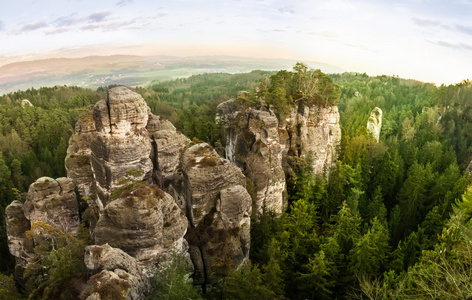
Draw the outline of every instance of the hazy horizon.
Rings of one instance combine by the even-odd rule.
[[[15,1],[4,6],[0,15],[0,36],[2,43],[0,50],[0,66],[13,62],[57,57],[83,57],[93,55],[124,55],[219,56],[290,59],[300,61],[316,61],[339,67],[346,71],[365,72],[370,75],[385,74],[439,84],[456,83],[469,78],[472,61],[472,43],[467,43],[472,35],[472,2],[464,0],[450,1],[420,0],[395,2],[366,0],[362,1],[295,1],[289,2],[264,0],[246,1],[155,1],[121,0],[91,1],[87,0],[47,1]]]

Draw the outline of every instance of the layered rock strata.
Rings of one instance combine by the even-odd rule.
[[[226,141],[226,157],[237,164],[253,182],[257,194],[255,206],[260,214],[264,208],[281,214],[284,206],[283,198],[285,187],[285,177],[282,166],[283,156],[288,155],[294,155],[302,158],[311,163],[314,174],[327,175],[331,168],[337,156],[337,148],[340,142],[341,134],[338,110],[336,106],[321,107],[316,105],[310,106],[300,104],[292,108],[284,121],[280,122],[273,112],[269,108],[239,110],[233,99],[219,105],[217,109],[217,121],[224,126]]]
[[[6,220],[8,243],[10,253],[14,256],[16,261],[15,272],[17,278],[22,279],[22,275],[28,263],[28,260],[33,257],[33,241],[27,238],[25,234],[35,222],[44,222],[50,225],[58,228],[65,232],[76,233],[79,225],[79,218],[78,205],[72,180],[65,178],[54,179],[47,177],[42,177],[30,185],[26,201],[24,205],[18,201],[13,201],[6,209]]]
[[[171,250],[186,251],[187,245],[183,238],[189,222],[189,233],[185,236],[189,241],[189,251],[196,268],[196,273],[201,275],[198,284],[210,283],[216,261],[223,256],[235,267],[249,257],[251,200],[245,188],[246,180],[239,168],[229,161],[222,158],[207,144],[193,144],[166,119],[149,113],[149,109],[139,95],[124,87],[110,89],[107,99],[99,102],[94,107],[93,116],[84,116],[78,123],[71,139],[66,163],[68,174],[75,181],[82,196],[94,199],[100,211],[100,216],[94,232],[96,244],[106,243],[123,250],[136,259],[146,275],[151,275],[157,263]],[[116,199],[110,197],[120,186],[120,179],[132,169],[143,170],[142,177],[133,178],[133,182],[143,180],[158,185],[148,194],[140,188],[126,192]]]
[[[187,209],[187,214],[191,225],[186,236],[190,247],[189,251],[195,266],[196,275],[194,279],[196,284],[210,284],[214,282],[218,266],[226,265],[230,268],[235,268],[249,257],[250,233],[251,199],[245,187],[245,178],[240,169],[228,160],[220,157],[212,147],[205,143],[191,145],[183,154],[181,160],[181,169],[183,173],[183,180],[180,191]]]
[[[188,220],[170,195],[157,188],[157,186],[146,186],[140,185],[123,193],[120,198],[109,203],[105,208],[95,228],[95,243],[100,244],[106,243],[115,248],[119,248],[135,258],[143,268],[143,272],[150,277],[155,273],[159,258],[161,254],[172,250],[180,253],[187,251],[188,247],[184,237],[187,230]]]

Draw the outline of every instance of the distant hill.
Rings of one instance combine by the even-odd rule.
[[[291,69],[297,60],[277,59],[269,59],[223,56],[174,57],[170,56],[148,56],[114,55],[112,56],[91,56],[80,58],[56,58],[17,62],[4,65],[0,67],[0,94],[26,89],[32,87],[36,88],[59,85],[77,86],[95,88],[101,86],[115,84],[122,84],[130,86],[142,85],[152,81],[158,81],[190,76],[195,74],[224,72],[229,73],[235,73],[248,72],[256,69],[267,70]],[[313,68],[318,68],[327,73],[342,72],[343,70],[337,67],[317,62],[304,62]]]

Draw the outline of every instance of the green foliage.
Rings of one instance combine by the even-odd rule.
[[[256,300],[261,299],[276,299],[276,293],[265,283],[271,283],[266,281],[264,277],[257,265],[253,266],[249,260],[248,262],[244,264],[236,271],[226,278],[224,286],[223,297],[225,299],[252,299]]]
[[[27,289],[30,294],[29,297],[33,299],[56,299],[77,298],[80,291],[70,284],[72,280],[80,281],[85,272],[84,257],[84,249],[87,241],[81,240],[75,237],[70,233],[62,231],[43,222],[34,222],[30,231],[26,232],[26,236],[34,241],[34,256],[30,263],[25,270],[24,277],[27,281]]]
[[[177,300],[196,299],[203,299],[196,288],[194,287],[190,278],[188,262],[183,254],[172,253],[171,257],[171,261],[168,265],[161,267],[160,271],[156,273],[152,279],[152,290],[149,299]]]
[[[7,276],[3,274],[0,273],[0,299],[9,300],[18,300],[23,298],[18,291],[15,285],[15,281],[13,277],[13,275]]]

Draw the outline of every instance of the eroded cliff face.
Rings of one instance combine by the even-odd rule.
[[[252,181],[256,190],[255,208],[259,214],[265,209],[281,213],[284,207],[284,195],[286,184],[282,163],[284,155],[295,155],[303,158],[311,163],[315,174],[326,175],[328,174],[337,156],[337,148],[340,142],[341,134],[338,110],[336,106],[327,106],[327,107],[299,105],[292,107],[284,122],[279,122],[275,114],[268,108],[258,109],[249,108],[241,111],[232,99],[219,105],[217,109],[217,121],[224,126],[226,141],[226,157],[237,164]]]
[[[79,224],[79,217],[78,204],[72,180],[65,178],[54,179],[47,177],[41,177],[29,187],[26,201],[24,205],[18,201],[13,201],[6,209],[6,221],[9,251],[16,259],[15,274],[21,282],[23,273],[29,262],[29,259],[33,258],[34,254],[33,250],[34,244],[33,240],[27,238],[25,232],[30,230],[33,224],[37,222],[43,222],[60,229],[64,232],[69,232],[76,234]]]
[[[195,266],[196,275],[194,279],[196,284],[212,284],[216,278],[217,265],[228,264],[228,268],[236,268],[249,257],[250,241],[250,218],[252,209],[250,196],[245,187],[245,178],[240,169],[228,160],[220,157],[212,147],[205,143],[192,145],[186,149],[181,158],[180,166],[183,174],[180,186],[180,195],[187,209],[187,215],[191,225],[186,236],[190,247],[189,251]]]
[[[238,167],[227,159],[221,158],[211,146],[205,143],[194,143],[178,131],[168,120],[152,114],[141,96],[126,87],[117,87],[109,90],[107,98],[98,102],[91,113],[83,115],[76,124],[75,131],[70,139],[66,160],[67,178],[41,178],[31,185],[25,204],[15,201],[7,207],[7,224],[10,252],[17,258],[18,274],[22,273],[33,253],[33,241],[28,240],[25,235],[34,222],[43,222],[73,234],[77,232],[79,221],[78,207],[75,190],[98,214],[98,220],[91,225],[95,245],[87,247],[85,261],[90,274],[95,274],[88,281],[88,299],[102,299],[97,286],[118,282],[129,299],[142,299],[149,289],[148,279],[173,258],[170,252],[177,252],[192,260],[195,271],[195,283],[207,286],[215,279],[216,267],[226,263],[228,268],[236,268],[249,257],[250,235],[251,198],[246,189],[246,178]]]
[[[84,116],[80,119],[70,140],[66,163],[68,176],[74,180],[81,195],[98,208],[100,216],[94,231],[96,245],[108,244],[113,247],[121,249],[134,258],[146,276],[152,275],[165,255],[171,251],[184,252],[188,249],[194,262],[199,284],[210,284],[215,262],[221,257],[226,256],[234,268],[248,258],[250,243],[250,229],[251,199],[245,188],[246,180],[239,168],[229,161],[221,157],[207,144],[195,144],[182,134],[166,119],[150,113],[142,97],[125,87],[110,89],[107,99],[99,102],[94,107],[93,114]],[[134,169],[144,171],[140,177],[133,177],[133,181],[143,181],[154,185],[142,185],[112,198],[113,192],[120,188],[120,179]],[[207,233],[218,232],[216,236]]]

